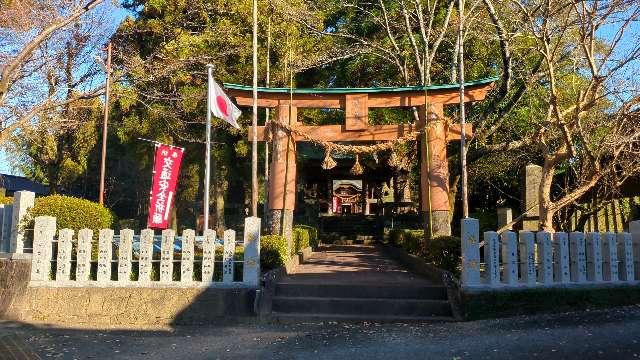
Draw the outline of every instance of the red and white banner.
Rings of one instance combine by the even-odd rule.
[[[151,192],[148,220],[148,227],[155,229],[165,229],[169,227],[169,217],[171,208],[175,198],[175,191],[182,158],[184,149],[162,144],[157,144],[156,149]]]

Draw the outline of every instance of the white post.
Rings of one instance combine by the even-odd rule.
[[[479,222],[477,219],[469,218],[461,219],[461,243],[462,265],[462,271],[461,278],[463,286],[476,286],[480,285],[480,278],[479,265],[480,261],[479,250]]]
[[[260,270],[260,241],[261,219],[257,217],[249,217],[245,219],[243,244],[244,246],[243,273],[243,282],[250,286],[259,286]]]
[[[98,254],[97,281],[99,283],[107,283],[111,281],[111,270],[113,255],[113,239],[114,231],[110,229],[101,229],[99,233]]]
[[[89,229],[81,229],[78,233],[78,239],[76,261],[76,281],[79,283],[86,283],[90,281],[90,274],[92,255],[92,247],[93,231]]]
[[[235,244],[235,231],[230,229],[225,231],[224,232],[224,237],[223,260],[223,283],[232,283],[234,279],[234,266]]]
[[[0,253],[5,252],[3,253],[8,253],[9,251],[9,239],[5,240],[3,236],[4,232],[4,214],[5,208],[4,210],[5,205],[4,204],[0,204]]]
[[[161,243],[160,266],[160,283],[172,283],[173,268],[174,246],[175,232],[171,229],[166,229],[162,231]]]
[[[640,220],[636,220],[629,223],[629,232],[631,233],[633,244],[633,249],[635,269],[635,278],[640,280]]]
[[[153,243],[154,231],[151,229],[143,229],[141,232],[140,240],[138,282],[143,285],[151,282],[152,261],[153,255]]]
[[[210,283],[214,281],[215,257],[216,238],[216,234],[214,230],[210,229],[206,229],[204,233],[203,249],[202,268],[202,283]]]
[[[553,284],[554,280],[553,275],[553,244],[551,238],[551,234],[545,231],[541,231],[536,234],[538,258],[540,259],[540,262],[538,270],[538,280],[542,283],[546,285]]]
[[[33,207],[35,199],[35,193],[28,191],[19,191],[14,193],[14,197],[12,213],[12,227],[11,232],[10,253],[24,253],[24,230],[21,223],[29,208]]]
[[[1,229],[2,233],[1,235],[3,240],[4,245],[4,249],[3,251],[7,252],[11,252],[11,235],[13,227],[12,224],[13,209],[13,205],[4,205],[3,218],[2,222],[3,224]]]
[[[134,231],[129,229],[121,229],[120,232],[120,239],[118,255],[118,282],[122,283],[126,283],[130,281],[130,277],[132,264],[132,257],[133,241]]]
[[[61,229],[58,233],[58,244],[56,264],[56,282],[66,283],[70,281],[71,265],[72,240],[74,233],[74,231],[70,229]]]
[[[533,232],[527,231],[521,231],[519,234],[519,249],[520,267],[520,271],[522,282],[528,285],[536,285],[536,274],[535,257],[534,253],[535,249],[535,237]]]
[[[195,230],[185,229],[182,234],[181,253],[181,272],[180,281],[183,283],[192,283],[193,279],[194,246],[195,238]]]
[[[51,269],[52,243],[55,235],[56,225],[56,218],[48,216],[40,216],[35,218],[34,229],[34,238],[31,273],[31,281],[48,281]]]
[[[633,255],[632,242],[631,233],[617,233],[618,253],[618,257],[620,261],[620,265],[621,267],[619,272],[620,280],[625,281],[634,281],[634,270]]]
[[[570,283],[569,249],[567,233],[563,232],[558,232],[554,234],[554,250],[555,264],[554,272],[556,277],[555,280],[561,283]]]
[[[487,276],[487,283],[491,286],[496,286],[500,285],[500,266],[499,262],[500,248],[500,244],[497,232],[491,231],[484,232],[484,240],[485,244],[484,247],[485,269]]]
[[[570,242],[570,266],[571,280],[574,282],[582,283],[586,282],[587,276],[586,261],[585,238],[584,233],[580,232],[572,232],[569,234]]]
[[[603,282],[603,267],[602,248],[600,234],[596,232],[591,232],[586,234],[586,244],[587,266],[587,280],[595,282]]]
[[[502,257],[504,265],[503,270],[503,279],[505,284],[513,286],[518,284],[518,275],[517,252],[517,241],[515,232],[507,231],[501,234],[502,250]]]
[[[603,275],[605,281],[616,282],[619,280],[618,269],[618,261],[617,250],[616,237],[614,233],[610,232],[606,232],[603,239],[602,246],[602,250],[604,262],[604,266]]]

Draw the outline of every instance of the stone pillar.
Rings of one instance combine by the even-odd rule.
[[[477,286],[481,285],[480,280],[480,266],[479,239],[479,220],[471,218],[461,219],[461,257],[462,267],[461,280],[463,286]]]
[[[559,232],[554,234],[554,268],[555,278],[556,282],[563,283],[569,283],[570,279],[569,252],[568,237],[567,233]]]
[[[499,236],[497,232],[491,231],[484,232],[484,238],[485,244],[484,249],[485,269],[487,276],[487,283],[491,286],[498,286],[500,283],[500,265],[499,261],[500,247]]]
[[[204,238],[202,247],[203,251],[202,260],[202,283],[207,284],[213,282],[214,278],[215,258],[216,237],[216,233],[213,229],[209,229],[204,231]]]
[[[269,181],[269,225],[271,234],[282,234],[288,241],[290,250],[292,239],[293,211],[295,207],[296,189],[296,144],[293,138],[281,129],[276,129],[272,136],[273,144],[271,166],[271,173]],[[297,117],[297,110],[295,107],[290,109],[288,105],[279,105],[277,114],[279,122],[294,124]],[[290,110],[292,118],[289,123]]]
[[[603,270],[603,277],[605,281],[614,282],[619,281],[618,251],[617,253],[616,235],[611,232],[605,232],[602,239]]]
[[[536,285],[536,281],[535,252],[535,236],[533,232],[527,231],[521,231],[519,234],[519,247],[520,269],[520,274],[523,283],[531,286]]]
[[[536,231],[539,229],[539,206],[538,208],[539,200],[539,187],[541,182],[542,172],[542,166],[531,164],[525,167],[523,177],[522,198],[523,226],[523,230]]]
[[[504,266],[503,269],[503,277],[505,285],[517,285],[518,281],[518,270],[517,247],[517,242],[516,233],[509,231],[501,233],[502,251],[502,257]]]
[[[76,282],[82,284],[90,281],[90,272],[92,256],[92,247],[93,231],[89,229],[82,229],[78,231],[78,239],[76,261]]]
[[[56,218],[48,216],[40,216],[35,218],[34,227],[34,239],[32,260],[31,273],[31,281],[48,281],[49,279],[51,269],[52,245],[56,230]]]
[[[587,267],[587,280],[595,282],[603,282],[603,267],[602,250],[600,234],[596,232],[586,233],[586,245]]]
[[[35,193],[28,191],[19,191],[14,194],[14,198],[12,216],[12,224],[10,246],[10,253],[24,253],[24,244],[25,236],[24,232],[21,228],[21,222],[29,208],[33,207],[35,199]]]
[[[256,287],[259,286],[260,272],[260,225],[261,223],[260,218],[254,217],[245,218],[244,233],[244,249],[243,282],[248,285]]]
[[[235,235],[236,235],[234,230],[229,229],[224,231],[223,259],[223,283],[232,283],[234,280],[234,272],[235,240]]]
[[[587,279],[587,271],[586,248],[585,235],[581,232],[572,232],[569,234],[570,244],[570,267],[571,279],[573,282],[584,283]]]
[[[434,237],[451,235],[451,230],[449,214],[449,176],[447,156],[447,127],[444,117],[442,105],[434,104],[431,108],[432,113],[426,127],[427,131],[421,137],[421,198],[422,202],[421,207],[423,217],[425,234],[429,234],[429,224],[433,226],[432,233]],[[424,124],[424,106],[418,111]],[[427,145],[430,153],[427,157]]]
[[[56,281],[63,283],[70,281],[71,267],[72,240],[74,233],[74,231],[70,229],[61,229],[58,233],[58,245],[56,263]]]
[[[541,259],[538,268],[538,281],[546,285],[550,285],[554,282],[553,275],[553,244],[551,240],[551,233],[543,231],[536,233],[538,259]]]
[[[192,283],[193,279],[194,258],[195,242],[195,230],[185,229],[182,234],[181,253],[181,261],[180,265],[181,271],[180,281],[184,284]]]
[[[512,222],[512,208],[500,207],[498,208],[497,209],[497,219],[498,217],[497,225],[497,229],[501,229],[508,224]],[[505,230],[512,230],[512,226],[510,226]]]
[[[635,267],[634,265],[635,271],[635,278],[640,280],[640,220],[639,220],[629,222],[629,233],[631,233],[633,244],[633,252]],[[615,216],[615,210],[614,213]]]

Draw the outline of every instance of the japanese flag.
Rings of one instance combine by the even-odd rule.
[[[224,120],[234,127],[240,129],[237,120],[241,114],[241,111],[236,107],[228,96],[224,92],[220,86],[216,83],[214,79],[210,76],[208,80],[208,93],[210,110],[213,116]]]

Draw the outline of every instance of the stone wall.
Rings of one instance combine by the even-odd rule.
[[[147,326],[213,324],[232,318],[251,317],[255,315],[254,311],[255,289],[193,288],[170,288],[118,287],[107,288],[87,287],[80,288],[58,287],[28,287],[28,279],[30,272],[30,261],[0,259],[0,319],[30,323],[44,323],[62,326],[101,327],[139,327]]]

